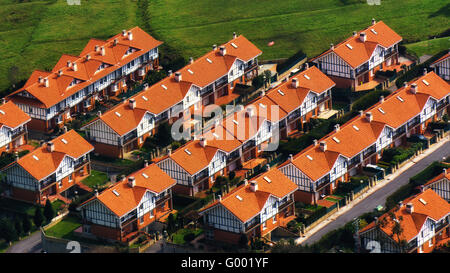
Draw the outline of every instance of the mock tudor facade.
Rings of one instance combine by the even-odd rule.
[[[66,197],[70,190],[75,184],[88,176],[91,170],[89,153],[93,150],[93,146],[73,130],[57,137],[5,167],[2,171],[6,174],[6,182],[7,187],[6,194],[8,197],[28,202],[39,204],[45,204],[47,199],[58,196]]]
[[[350,88],[354,89],[358,86],[372,80],[378,70],[382,70],[394,65],[398,64],[399,53],[398,52],[398,44],[402,41],[402,37],[389,28],[384,22],[372,20],[372,25],[365,29],[359,32],[354,32],[353,36],[340,43],[336,46],[332,44],[329,50],[311,60],[317,65],[320,70],[326,74],[335,82],[337,87],[342,88]]]
[[[27,125],[31,118],[12,102],[7,102],[0,105],[0,153],[5,152],[9,152],[13,151],[20,146],[26,144],[28,139],[27,132]]]
[[[293,192],[296,191],[296,185],[285,176],[277,169],[272,169],[245,183],[212,203],[203,208],[200,213],[203,217],[203,222],[205,226],[205,233],[206,239],[228,243],[237,244],[240,242],[241,236],[245,235],[249,239],[263,237],[270,239],[271,232],[280,226],[286,227],[287,223],[295,218],[295,209]]]
[[[158,47],[163,43],[156,40],[138,27],[136,27],[110,38],[106,41],[91,39],[79,56],[63,55],[51,72],[35,70],[23,87],[7,96],[7,100],[11,100],[32,118],[28,129],[39,131],[50,132],[58,127],[62,128],[65,122],[71,121],[77,113],[89,111],[93,109],[97,101],[107,100],[109,96],[116,96],[127,89],[129,84],[133,81],[141,81],[149,70],[157,69],[159,65],[158,58]]]
[[[88,140],[92,142],[97,152],[112,157],[122,157],[125,153],[141,147],[147,137],[153,135],[159,123],[166,121],[172,123],[178,119],[190,120],[194,111],[204,106],[215,103],[217,99],[228,95],[234,88],[237,83],[243,83],[257,75],[257,58],[262,52],[242,35],[236,36],[230,41],[219,47],[215,46],[212,51],[196,60],[191,59],[188,65],[157,83],[145,89],[132,97],[128,100],[104,113],[99,113],[99,117],[82,127],[87,133]]]
[[[384,253],[427,253],[432,252],[434,248],[442,242],[448,241],[450,229],[449,223],[450,219],[450,204],[442,198],[431,189],[428,189],[414,196],[406,199],[401,202],[388,213],[384,214],[378,219],[362,229],[359,233],[362,251]],[[401,234],[394,234],[393,230],[395,225],[399,225],[402,230]]]
[[[172,212],[172,187],[177,183],[165,173],[156,164],[150,164],[141,169],[94,196],[79,207],[83,221],[83,233],[105,239],[114,241],[127,242],[135,238],[141,233],[148,233],[151,229],[151,224],[161,220],[166,216]]]
[[[442,78],[447,81],[450,81],[450,52],[449,52],[431,64],[430,67],[434,69],[434,72]]]

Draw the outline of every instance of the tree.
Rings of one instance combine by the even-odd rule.
[[[27,233],[31,231],[32,225],[31,221],[28,215],[29,214],[25,214],[25,215],[22,220],[22,225],[24,234],[25,233]]]
[[[44,209],[44,215],[48,222],[52,222],[51,221],[55,216],[55,211],[49,199],[47,199]]]
[[[252,86],[256,89],[258,89],[262,87],[264,83],[264,78],[263,78],[264,76],[260,74],[256,77],[252,79]]]
[[[40,207],[37,206],[35,212],[33,219],[34,223],[36,227],[41,227],[45,219],[40,208]]]
[[[18,236],[21,236],[23,233],[23,227],[21,219],[19,217],[15,217],[14,220],[14,226]]]
[[[175,217],[173,213],[169,214],[167,222],[167,231],[170,235],[171,234],[176,230],[176,226]]]
[[[239,245],[242,249],[243,248],[247,249],[249,245],[248,244],[249,240],[247,234],[243,233],[244,234],[241,234],[239,241]]]
[[[14,226],[8,219],[3,219],[1,220],[0,221],[0,236],[8,243],[12,242],[18,239],[18,236]]]

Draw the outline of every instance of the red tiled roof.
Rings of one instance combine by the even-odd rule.
[[[9,101],[2,105],[0,105],[0,127],[2,126],[6,126],[12,129],[13,129],[31,120],[30,116],[28,115],[24,112],[16,105],[13,102]]]
[[[349,38],[335,46],[334,50],[330,49],[317,57],[313,58],[314,60],[331,52],[334,52],[353,68],[356,68],[369,60],[377,45],[388,48],[401,41],[402,37],[400,36],[383,22],[380,21],[357,33],[357,35]],[[366,41],[362,42],[360,39],[360,33],[362,32],[366,33]],[[350,45],[351,49],[346,44]]]
[[[437,60],[433,62],[430,66],[434,65],[440,62],[445,59],[449,58],[450,56],[450,52],[449,52]]]
[[[152,164],[130,175],[124,180],[117,182],[116,184],[100,193],[97,198],[93,198],[87,202],[84,203],[83,206],[93,200],[97,199],[119,217],[124,215],[137,207],[142,199],[142,198],[147,190],[152,192],[156,195],[174,186],[177,182],[163,171],[155,164]],[[130,187],[128,183],[128,177],[135,177],[135,187]],[[117,192],[119,195],[118,197],[113,191]]]
[[[409,241],[418,235],[428,217],[436,221],[441,219],[450,213],[450,204],[432,190],[429,189],[415,196],[405,199],[401,208],[397,206],[390,211],[395,215],[395,219],[399,220],[400,225],[403,229],[403,232],[400,237],[405,240]],[[380,217],[379,221],[386,220],[386,225],[382,226],[380,225],[381,230],[389,236],[393,236],[392,229],[395,221],[390,218],[388,212]],[[362,233],[375,227],[376,224],[372,223],[360,231]],[[409,203],[413,204],[413,212],[409,213],[406,208],[406,204]],[[394,235],[394,240],[397,241],[397,235]],[[425,200],[425,204],[421,202]]]
[[[69,156],[75,159],[80,158],[81,156],[93,151],[94,147],[82,137],[73,130],[71,130],[66,133],[57,137],[51,141],[54,145],[54,151],[50,153],[47,149],[47,144],[44,145],[36,149],[9,165],[18,164],[23,168],[38,181],[53,173],[58,167],[65,156]]]
[[[241,221],[245,223],[246,222],[259,213],[260,213],[267,201],[271,195],[281,199],[297,190],[297,186],[282,173],[277,169],[272,169],[251,180],[257,182],[258,188],[255,193],[250,189],[250,185],[243,185],[230,192],[226,196],[222,197],[222,201],[217,200],[201,210],[203,212],[214,206],[219,204],[223,206],[239,219]],[[266,179],[270,179],[270,184]]]
[[[113,37],[105,41],[91,39],[85,48],[78,57],[67,55],[63,55],[53,69],[51,73],[39,71],[35,71],[27,82],[24,87],[8,95],[8,98],[15,100],[17,96],[14,96],[18,93],[25,90],[32,95],[44,105],[44,107],[48,108],[54,105],[119,68],[133,59],[138,57],[152,49],[162,44],[162,42],[156,40],[137,26],[127,31],[132,33],[133,37],[132,41],[120,34]],[[49,87],[45,87],[43,83],[38,83],[38,76],[49,79]],[[95,52],[95,45],[105,48],[105,54],[103,57],[100,52]],[[130,46],[136,50],[136,51],[126,56],[124,54]],[[75,79],[82,81],[69,88],[66,87]],[[67,63],[69,60],[71,64],[76,63],[77,71],[74,71],[73,66],[68,67]],[[107,67],[99,71],[96,71],[102,63],[108,64]],[[91,57],[90,61],[85,59],[88,53]],[[114,46],[114,39],[118,39],[117,44]],[[62,72],[62,76],[58,76],[60,69]]]

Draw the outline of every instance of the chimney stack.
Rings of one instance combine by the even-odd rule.
[[[97,114],[98,118],[99,117],[102,115],[101,111],[98,111]]]
[[[376,23],[376,22],[375,18],[372,18],[372,25],[375,25]]]
[[[334,50],[334,44],[332,42],[330,45],[330,49],[333,50]]]
[[[218,195],[218,199],[220,203],[222,200],[222,196],[220,195]]]
[[[72,65],[72,62],[71,61],[67,61],[67,66],[69,69]]]
[[[86,60],[89,61],[91,59],[91,55],[89,54],[86,55]]]
[[[380,103],[383,103],[384,101],[384,96],[380,96]]]
[[[233,39],[237,38],[237,36],[236,32],[233,32]]]
[[[105,56],[105,49],[103,45],[100,50],[100,54],[103,56]]]
[[[61,77],[63,73],[62,69],[61,68],[58,72],[58,76]]]
[[[135,183],[135,178],[134,176],[130,176],[128,179],[128,185],[132,188],[135,186],[136,182]]]
[[[293,159],[293,155],[291,154],[289,154],[289,159],[292,163]]]
[[[404,82],[403,85],[404,88],[408,87],[408,83],[406,82]]]
[[[182,78],[181,72],[175,72],[175,79],[178,83],[179,82],[183,79]]]
[[[122,35],[124,38],[127,34],[126,30],[122,30]]]
[[[270,169],[270,165],[268,164],[266,164],[266,171],[269,171]]]
[[[128,38],[130,41],[133,40],[133,35],[131,31],[129,31],[128,34]]]
[[[171,76],[172,74],[172,70],[169,70],[168,72],[168,76]]]
[[[258,185],[257,181],[250,181],[250,189],[252,192],[256,192],[258,189]]]
[[[338,124],[334,125],[335,131],[335,132],[339,132],[340,130],[340,126],[341,125]]]
[[[199,141],[199,144],[203,147],[205,147],[207,145],[207,141],[205,137],[201,137]]]
[[[353,31],[353,37],[356,37],[357,35],[357,31]]]
[[[129,99],[129,106],[131,109],[135,109],[136,107],[136,101],[133,97],[132,99]]]
[[[38,83],[43,83],[43,77],[41,76],[39,76],[38,81]]]
[[[95,45],[95,52],[99,52],[100,50],[100,46],[99,45]]]
[[[324,153],[327,149],[327,146],[326,141],[320,141],[320,148]]]
[[[313,142],[314,147],[316,147],[318,143],[318,140],[316,139],[314,139]]]
[[[194,58],[192,57],[189,58],[189,63],[192,64],[194,63]]]
[[[63,126],[63,133],[67,133],[68,129],[67,126]]]
[[[45,87],[49,87],[49,81],[47,77],[46,79],[45,77],[44,82]]]
[[[366,112],[366,119],[369,123],[370,122],[373,120],[373,116],[371,112]]]
[[[401,208],[403,207],[403,201],[399,201],[398,204],[400,209]]]
[[[443,174],[446,175],[447,173],[447,169],[445,168],[443,168]]]
[[[424,68],[423,73],[423,75],[427,75],[427,68]]]
[[[167,149],[167,154],[170,156],[172,153],[172,149],[170,148]]]
[[[248,180],[246,179],[244,179],[244,185],[247,186],[248,184]]]
[[[78,70],[77,67],[77,63],[74,62],[72,67],[73,71],[77,71]]]
[[[410,87],[411,93],[416,94],[417,94],[418,88],[417,83],[413,83],[412,85],[411,83],[411,89]]]
[[[364,116],[364,111],[363,110],[359,110],[359,116],[362,117]]]
[[[227,55],[226,54],[226,50],[225,46],[220,46],[219,50],[220,48],[220,54],[223,56]]]
[[[309,69],[309,63],[305,62],[304,66],[305,70]]]
[[[149,163],[148,164],[148,160],[144,160],[144,167],[148,167]]]
[[[47,143],[47,151],[49,152],[53,152],[55,148],[54,145],[54,143],[50,141],[48,142]]]
[[[19,155],[17,151],[14,152],[15,157],[15,161],[18,161],[19,159]]]
[[[99,190],[95,189],[95,197],[98,197],[99,195],[98,191]]]
[[[361,32],[360,34],[360,38],[361,42],[365,42],[367,38],[367,36],[365,32]]]
[[[212,47],[212,48],[214,52],[217,48],[217,45],[215,43]]]
[[[298,88],[299,85],[298,80],[297,78],[293,78],[292,81],[292,85],[290,85],[294,88]]]
[[[410,214],[412,214],[414,211],[414,207],[412,203],[407,203],[406,206],[406,211]]]

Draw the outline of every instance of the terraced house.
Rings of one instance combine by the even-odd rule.
[[[53,131],[57,127],[61,128],[65,122],[71,121],[78,113],[92,110],[96,102],[107,100],[109,96],[116,96],[128,88],[130,82],[142,80],[149,70],[158,68],[158,46],[163,43],[156,40],[138,27],[127,30],[105,41],[94,39],[90,40],[79,56],[63,55],[51,72],[35,70],[23,87],[7,96],[7,100],[11,100],[32,118],[28,129],[47,132]]]
[[[423,187],[424,190],[430,189],[430,188],[435,192],[442,198],[448,202],[450,203],[450,168],[446,168],[448,169],[443,169],[443,172],[439,175],[427,182]]]
[[[414,134],[423,134],[427,129],[428,123],[441,118],[443,114],[449,111],[449,105],[450,85],[434,73],[430,72],[411,82],[385,98],[381,98],[379,102],[342,126],[336,125],[335,130],[331,133],[296,155],[291,157],[279,167],[282,172],[298,185],[299,190],[296,194],[296,200],[308,203],[315,203],[324,195],[331,194],[340,182],[348,181],[349,177],[358,173],[362,167],[371,164],[376,164],[382,154],[383,149],[390,147],[396,147],[406,143],[406,138]]]
[[[248,240],[263,237],[269,240],[271,239],[271,232],[278,227],[285,227],[287,223],[295,218],[295,210],[293,192],[296,191],[297,186],[277,169],[271,169],[257,177],[233,190],[224,196],[203,208],[200,213],[203,217],[205,228],[206,239],[223,242],[237,244],[241,241],[241,237],[246,236]]]
[[[372,25],[361,31],[353,33],[353,36],[336,45],[331,45],[330,49],[311,60],[317,64],[318,68],[326,74],[335,82],[337,87],[342,88],[351,88],[354,90],[362,90],[362,85],[371,81],[375,78],[375,75],[378,70],[393,70],[399,63],[398,43],[402,41],[402,37],[397,34],[382,21],[377,22],[372,19]],[[375,86],[366,88],[372,89]]]
[[[360,231],[361,246],[363,251],[383,253],[397,253],[401,252],[414,253],[429,253],[437,246],[449,240],[449,235],[450,229],[449,225],[450,215],[450,204],[442,198],[431,189],[428,189],[414,196],[401,201],[398,205],[375,221],[371,223]],[[395,225],[402,227],[400,234],[393,232]]]
[[[146,138],[154,134],[159,123],[167,120],[171,123],[180,118],[190,120],[194,111],[203,106],[215,103],[225,104],[236,98],[232,93],[237,83],[244,83],[257,75],[257,58],[262,52],[242,35],[238,36],[234,35],[233,39],[220,47],[214,46],[212,51],[196,60],[191,59],[188,65],[157,83],[140,92],[128,100],[104,113],[99,113],[99,117],[95,119],[82,128],[86,130],[88,140],[92,142],[98,153],[113,157],[123,157],[124,153],[129,152],[142,146]]]
[[[263,145],[268,143],[272,137],[272,129],[271,124],[266,118],[258,116],[254,108],[249,107],[233,113],[221,121],[216,123],[214,128],[208,131],[197,140],[190,141],[175,151],[170,153],[157,162],[158,166],[166,172],[177,181],[177,186],[173,189],[177,192],[185,194],[194,195],[198,192],[208,189],[213,185],[218,175],[228,175],[229,172],[239,170],[246,162],[257,157],[264,149]]]
[[[154,222],[160,220],[172,212],[172,193],[171,188],[177,183],[154,164],[150,164],[100,193],[85,202],[79,207],[83,221],[83,233],[88,236],[94,236],[115,241],[127,242],[133,239],[141,233],[146,233],[150,231]]]
[[[90,160],[89,153],[93,150],[93,146],[73,130],[72,130],[57,137],[5,167],[2,171],[6,174],[6,182],[7,188],[6,195],[12,198],[39,204],[45,204],[47,199],[53,200],[58,198],[63,200],[72,195],[73,186],[90,174]]]
[[[309,68],[306,63],[306,69],[287,81],[275,87],[261,98],[251,103],[257,107],[258,113],[262,113],[267,112],[267,117],[280,131],[280,136],[283,138],[287,137],[290,133],[303,128],[303,124],[309,121],[311,117],[316,117],[322,113],[332,108],[331,88],[335,86],[335,83],[315,66]],[[278,115],[275,116],[271,111],[272,106],[278,106]]]
[[[27,130],[27,124],[32,119],[12,102],[8,102],[4,103],[4,100],[0,106],[0,153],[5,152],[9,152],[13,151],[20,146],[26,144],[28,139]]]
[[[434,70],[434,72],[445,80],[448,81],[450,81],[450,52],[449,52],[434,62],[430,65]]]

